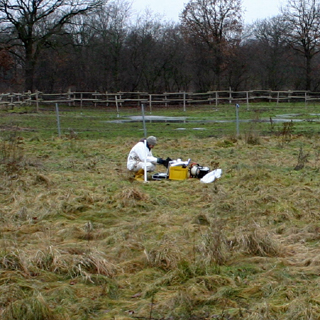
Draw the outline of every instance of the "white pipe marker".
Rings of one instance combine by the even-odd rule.
[[[146,153],[144,163],[144,182],[147,182],[147,159],[148,151],[147,144],[147,140],[145,139],[144,141]]]

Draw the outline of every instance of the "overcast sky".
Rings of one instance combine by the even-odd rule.
[[[172,20],[178,22],[179,20],[179,15],[183,9],[188,0],[132,0],[132,8],[135,13],[143,13],[147,9],[151,10],[153,14],[159,14],[166,20]],[[243,15],[245,23],[251,23],[259,19],[268,18],[277,15],[280,11],[280,7],[286,3],[284,0],[242,0],[242,6],[244,13]]]

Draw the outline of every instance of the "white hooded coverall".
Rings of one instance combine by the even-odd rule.
[[[130,151],[127,160],[127,166],[128,170],[135,172],[136,172],[141,169],[144,169],[146,164],[147,172],[151,172],[154,171],[157,163],[157,158],[152,155],[152,152],[143,141],[139,141]],[[145,162],[146,159],[146,163]]]

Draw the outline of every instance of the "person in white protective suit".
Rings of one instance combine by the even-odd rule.
[[[157,139],[153,136],[150,136],[146,139],[142,139],[130,150],[127,160],[127,169],[135,173],[135,180],[143,180],[144,171],[146,167],[147,172],[151,172],[154,171],[157,164],[163,164],[167,169],[170,159],[169,157],[165,160],[161,158],[153,157],[152,150],[157,143]]]

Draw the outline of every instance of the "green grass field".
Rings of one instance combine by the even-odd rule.
[[[319,273],[320,269],[320,196],[320,180],[318,176],[320,167],[319,117],[320,105],[256,105],[240,107],[240,133],[237,137],[234,106],[190,108],[186,110],[152,109],[152,115],[171,117],[186,117],[197,122],[146,122],[147,134],[157,136],[159,142],[153,152],[155,156],[188,159],[211,169],[222,168],[222,177],[211,184],[203,184],[197,179],[153,181],[150,175],[147,183],[134,181],[126,169],[126,158],[130,149],[143,135],[143,122],[109,123],[114,120],[125,120],[129,116],[141,114],[139,108],[120,110],[119,117],[114,110],[75,110],[65,107],[60,109],[61,138],[58,134],[55,111],[16,110],[0,113],[0,315],[3,320],[66,319],[114,319],[118,320],[141,319],[198,319],[269,319],[320,319]],[[273,121],[283,114],[289,121]],[[159,166],[156,172],[164,172],[166,168]]]
[[[237,134],[236,115],[236,109],[234,105],[225,105],[217,106],[209,105],[207,106],[187,106],[185,112],[181,107],[154,107],[150,111],[147,107],[144,111],[147,134],[155,135],[173,138],[180,138],[188,136],[200,138],[228,136]],[[130,121],[132,116],[142,116],[142,111],[140,107],[130,108],[119,108],[119,112],[114,108],[84,108],[69,106],[59,106],[59,115],[60,131],[63,136],[75,132],[80,139],[113,139],[120,136],[126,138],[143,136],[144,129],[141,121]],[[238,116],[239,123],[238,127],[240,134],[244,135],[255,132],[265,135],[272,134],[283,130],[283,122],[294,121],[294,134],[311,134],[319,132],[318,125],[320,118],[320,105],[316,104],[311,105],[283,103],[279,104],[273,103],[257,104],[240,105]],[[43,106],[38,113],[30,107],[25,107],[7,112],[2,112],[0,120],[0,128],[12,127],[16,126],[24,137],[33,138],[37,137],[46,138],[56,137],[58,133],[58,124],[55,106]],[[149,121],[147,117],[172,117],[185,118],[185,121]]]

